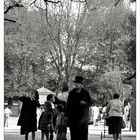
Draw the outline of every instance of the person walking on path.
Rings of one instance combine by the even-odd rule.
[[[130,113],[129,115],[130,111],[130,103],[128,102],[124,107],[124,116],[123,114],[124,121],[126,125],[127,128],[130,128]]]
[[[96,104],[95,105],[91,107],[92,111],[92,116],[93,114],[92,118],[93,116],[93,124],[94,126],[98,126],[98,119],[99,113],[99,109]]]
[[[9,107],[8,106],[7,104],[6,107],[4,111],[4,127],[8,127],[9,119],[9,118],[12,113]]]
[[[55,130],[56,136],[56,140],[66,140],[67,125],[67,123],[65,119],[64,110],[64,106],[61,104],[60,104],[56,107],[57,109],[57,114],[56,125]]]
[[[125,85],[126,84],[132,85],[132,92],[131,97],[132,95],[131,107],[131,111],[130,115],[131,119],[130,118],[133,132],[137,131],[136,130],[136,71],[133,75],[126,78],[122,81]]]
[[[74,82],[76,87],[69,92],[69,94],[67,102],[65,115],[68,117],[68,121],[70,129],[71,140],[88,140],[88,131],[89,113],[89,108],[92,104],[92,101],[89,92],[83,88],[83,77],[79,76],[76,76]]]
[[[53,120],[53,113],[52,104],[51,106],[50,102],[46,101],[44,104],[44,110],[41,115],[39,119],[38,129],[41,130],[41,140],[44,140],[45,135],[46,136],[46,140],[53,140],[52,131],[54,131]]]
[[[112,99],[108,104],[106,109],[106,113],[109,114],[109,134],[113,134],[113,136],[114,140],[118,140],[119,136],[120,133],[121,135],[122,121],[122,117],[124,113],[124,108],[123,104],[120,100],[119,98],[120,96],[119,94],[115,93],[113,97],[113,101]]]
[[[28,140],[28,135],[31,131],[32,133],[32,140],[35,140],[35,131],[37,131],[37,117],[36,110],[37,112],[37,107],[40,107],[39,99],[39,95],[37,90],[31,90],[28,94],[28,95],[23,96],[18,99],[23,103],[22,106],[20,115],[18,121],[17,125],[21,126],[20,133],[22,135],[26,134],[25,135],[25,140]]]

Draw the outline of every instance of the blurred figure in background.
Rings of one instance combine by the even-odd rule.
[[[6,107],[4,110],[4,127],[8,127],[8,124],[9,118],[12,113],[9,107],[8,106],[7,104]]]
[[[99,113],[99,109],[96,104],[91,107],[93,118],[93,124],[94,126],[98,126],[98,118],[100,111]]]
[[[126,125],[127,128],[131,127],[130,126],[130,103],[129,102],[125,105],[124,110],[124,116],[123,114],[124,121]]]
[[[125,85],[126,84],[132,85],[132,92],[131,97],[132,95],[131,107],[131,111],[130,116],[131,120],[130,118],[131,121],[132,129],[135,133],[136,129],[136,71],[134,74],[126,78],[122,81]]]

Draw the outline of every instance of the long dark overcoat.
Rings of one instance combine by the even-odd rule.
[[[91,106],[92,102],[91,98],[88,92],[83,88],[82,88],[80,93],[78,92],[77,92],[76,88],[69,92],[69,94],[68,99],[66,107],[66,116],[68,116],[68,120],[70,129],[71,136],[71,140],[88,140],[88,129],[89,113],[89,107]],[[80,102],[81,101],[85,101],[86,103],[85,105],[81,105]]]
[[[29,132],[36,131],[37,129],[37,115],[36,113],[37,107],[41,106],[40,105],[38,100],[31,100],[30,98],[23,96],[25,97],[20,97],[19,100],[23,103],[22,106],[21,111],[17,125],[21,126],[20,134],[22,135],[25,134],[25,131]]]

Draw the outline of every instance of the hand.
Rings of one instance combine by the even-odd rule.
[[[68,121],[68,117],[66,115],[64,118],[65,121]]]
[[[88,123],[89,119],[85,118],[84,118],[80,121],[79,125],[82,126],[83,126]]]
[[[51,125],[49,124],[47,126],[49,129]]]
[[[80,101],[81,106],[82,105],[85,105],[87,103],[84,101]]]

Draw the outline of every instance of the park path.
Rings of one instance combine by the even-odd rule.
[[[4,128],[4,140],[24,140],[24,136],[21,136],[20,133],[20,128],[21,127],[17,126],[17,123],[18,117],[10,117],[9,122],[9,126]],[[108,135],[107,131],[107,127],[105,128],[106,132],[104,133],[104,125],[103,121],[104,120],[100,121],[98,126],[89,125],[89,140],[101,140],[101,133],[103,134],[103,138],[102,140],[113,140],[111,135]],[[122,130],[122,140],[136,140],[136,134],[137,133],[133,132],[128,131],[128,128]],[[36,134],[36,140],[40,140],[40,130],[38,130]],[[67,140],[70,140],[69,130],[68,128]],[[105,134],[105,138],[104,139],[104,134]],[[55,138],[53,139],[55,140]]]

